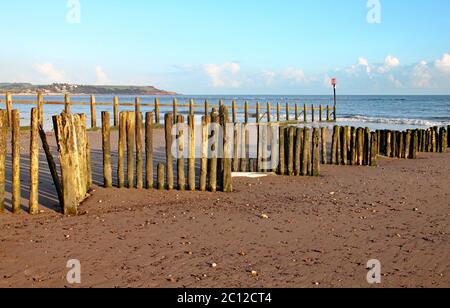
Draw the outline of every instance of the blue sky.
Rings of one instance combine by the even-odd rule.
[[[450,1],[434,0],[378,0],[313,1],[271,0],[146,0],[80,0],[80,21],[76,20],[76,0],[7,1],[0,0],[0,33],[3,45],[0,49],[0,82],[31,82],[35,83],[66,82],[89,84],[129,84],[150,85],[187,94],[330,94],[329,78],[338,77],[341,94],[450,94]],[[368,23],[368,15],[380,18],[380,23]],[[381,15],[376,14],[379,2]]]

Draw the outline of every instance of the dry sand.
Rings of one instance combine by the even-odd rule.
[[[79,259],[82,266],[82,287],[368,287],[366,263],[371,259],[381,260],[383,277],[381,287],[450,287],[450,190],[450,153],[442,154],[420,154],[418,160],[396,160],[380,159],[379,168],[323,166],[321,178],[269,177],[258,179],[234,179],[235,193],[170,192],[105,189],[96,186],[92,197],[80,207],[81,216],[68,218],[56,213],[56,198],[43,156],[41,167],[41,215],[32,217],[25,213],[15,216],[8,212],[0,216],[0,287],[67,287],[66,278],[68,259]],[[101,184],[101,157],[99,133],[90,133],[93,150],[94,178],[97,185]],[[24,209],[27,203],[27,138],[25,133],[22,166]],[[157,159],[163,160],[162,135],[160,130],[155,137]],[[115,132],[112,144],[117,145]]]

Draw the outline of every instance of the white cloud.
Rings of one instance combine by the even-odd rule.
[[[446,73],[450,73],[450,55],[449,53],[445,53],[442,58],[436,61],[435,64],[436,68],[442,72]]]
[[[400,62],[399,58],[389,55],[385,58],[385,66],[390,68],[397,67],[400,65]]]
[[[396,79],[394,75],[390,75],[389,74],[388,79],[395,87],[399,88],[403,86],[402,82],[400,80]]]
[[[238,88],[241,84],[237,77],[237,76],[241,69],[240,64],[236,62],[228,62],[230,63],[218,64],[210,64],[204,65],[204,70],[212,82],[213,87],[218,88],[225,87]]]
[[[427,63],[426,61],[422,61],[416,65],[413,70],[412,75],[412,79],[413,77],[412,83],[413,87],[418,88],[429,88],[431,85],[432,78],[433,78]]]
[[[362,57],[361,56],[358,60],[358,65],[365,66],[369,66],[369,63],[367,59]]]
[[[294,68],[291,67],[284,70],[283,74],[282,72],[282,77],[286,80],[293,82],[293,83],[302,84],[306,83],[307,81],[304,71],[302,69],[298,69]]]
[[[109,83],[110,81],[107,75],[104,71],[101,66],[97,66],[96,69],[96,84],[99,85],[105,85]]]
[[[36,64],[34,65],[34,69],[48,81],[52,83],[57,82],[64,82],[65,76],[64,72],[56,69],[53,65],[52,63],[44,63],[42,64]]]
[[[263,77],[264,80],[266,85],[269,86],[273,85],[275,81],[277,74],[273,71],[268,70],[264,70],[262,73]]]

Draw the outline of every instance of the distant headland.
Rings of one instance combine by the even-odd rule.
[[[177,95],[177,92],[171,92],[158,89],[152,86],[130,86],[110,85],[106,86],[102,85],[82,85],[63,83],[55,83],[48,85],[34,85],[30,83],[0,83],[0,93],[12,92],[16,95],[34,95],[38,92],[41,92],[45,95],[59,95],[63,94],[80,95],[162,95]]]

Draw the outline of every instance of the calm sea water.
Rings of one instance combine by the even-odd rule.
[[[425,127],[446,125],[450,124],[450,96],[338,96],[338,124],[345,125],[368,127],[372,129],[382,128],[391,129],[425,128]],[[284,106],[285,102],[297,103],[301,106],[314,104],[333,105],[333,96],[203,96],[177,96],[179,103],[188,103],[190,98],[195,99],[196,104],[202,104],[208,98],[211,104],[218,104],[219,99],[223,99],[226,105],[231,105],[232,99],[236,100],[238,104],[243,105],[245,100],[249,101],[249,106],[255,106],[257,101],[261,101],[262,112],[265,112],[265,102],[271,102],[273,110],[271,115],[275,116],[275,106],[278,101]],[[45,128],[48,130],[52,129],[51,116],[59,113],[63,110],[64,106],[45,105]],[[18,105],[14,106],[21,111],[21,125],[29,125],[31,105]],[[71,106],[72,112],[81,113],[86,113],[89,119],[90,113],[90,106]],[[89,102],[89,96],[72,96],[71,102]],[[97,106],[98,123],[100,123],[101,111],[112,111],[112,107]],[[113,96],[96,96],[97,102],[112,102]],[[154,103],[155,96],[141,96],[141,103]],[[63,96],[47,96],[44,101],[63,101]],[[119,96],[120,102],[134,102],[134,96]],[[174,97],[159,97],[161,104],[170,104]],[[14,96],[13,100],[31,100],[34,98],[27,96]],[[161,107],[161,113],[170,112],[171,107]],[[142,112],[152,111],[153,107],[143,107]],[[243,109],[239,109],[238,118],[243,119]],[[187,113],[188,108],[179,108],[179,113]],[[132,107],[121,107],[120,110],[132,109]],[[198,118],[204,109],[198,109]],[[292,118],[294,115],[294,108],[291,108]],[[254,113],[254,108],[250,108],[251,112]],[[285,112],[283,108],[283,117],[285,117]]]

